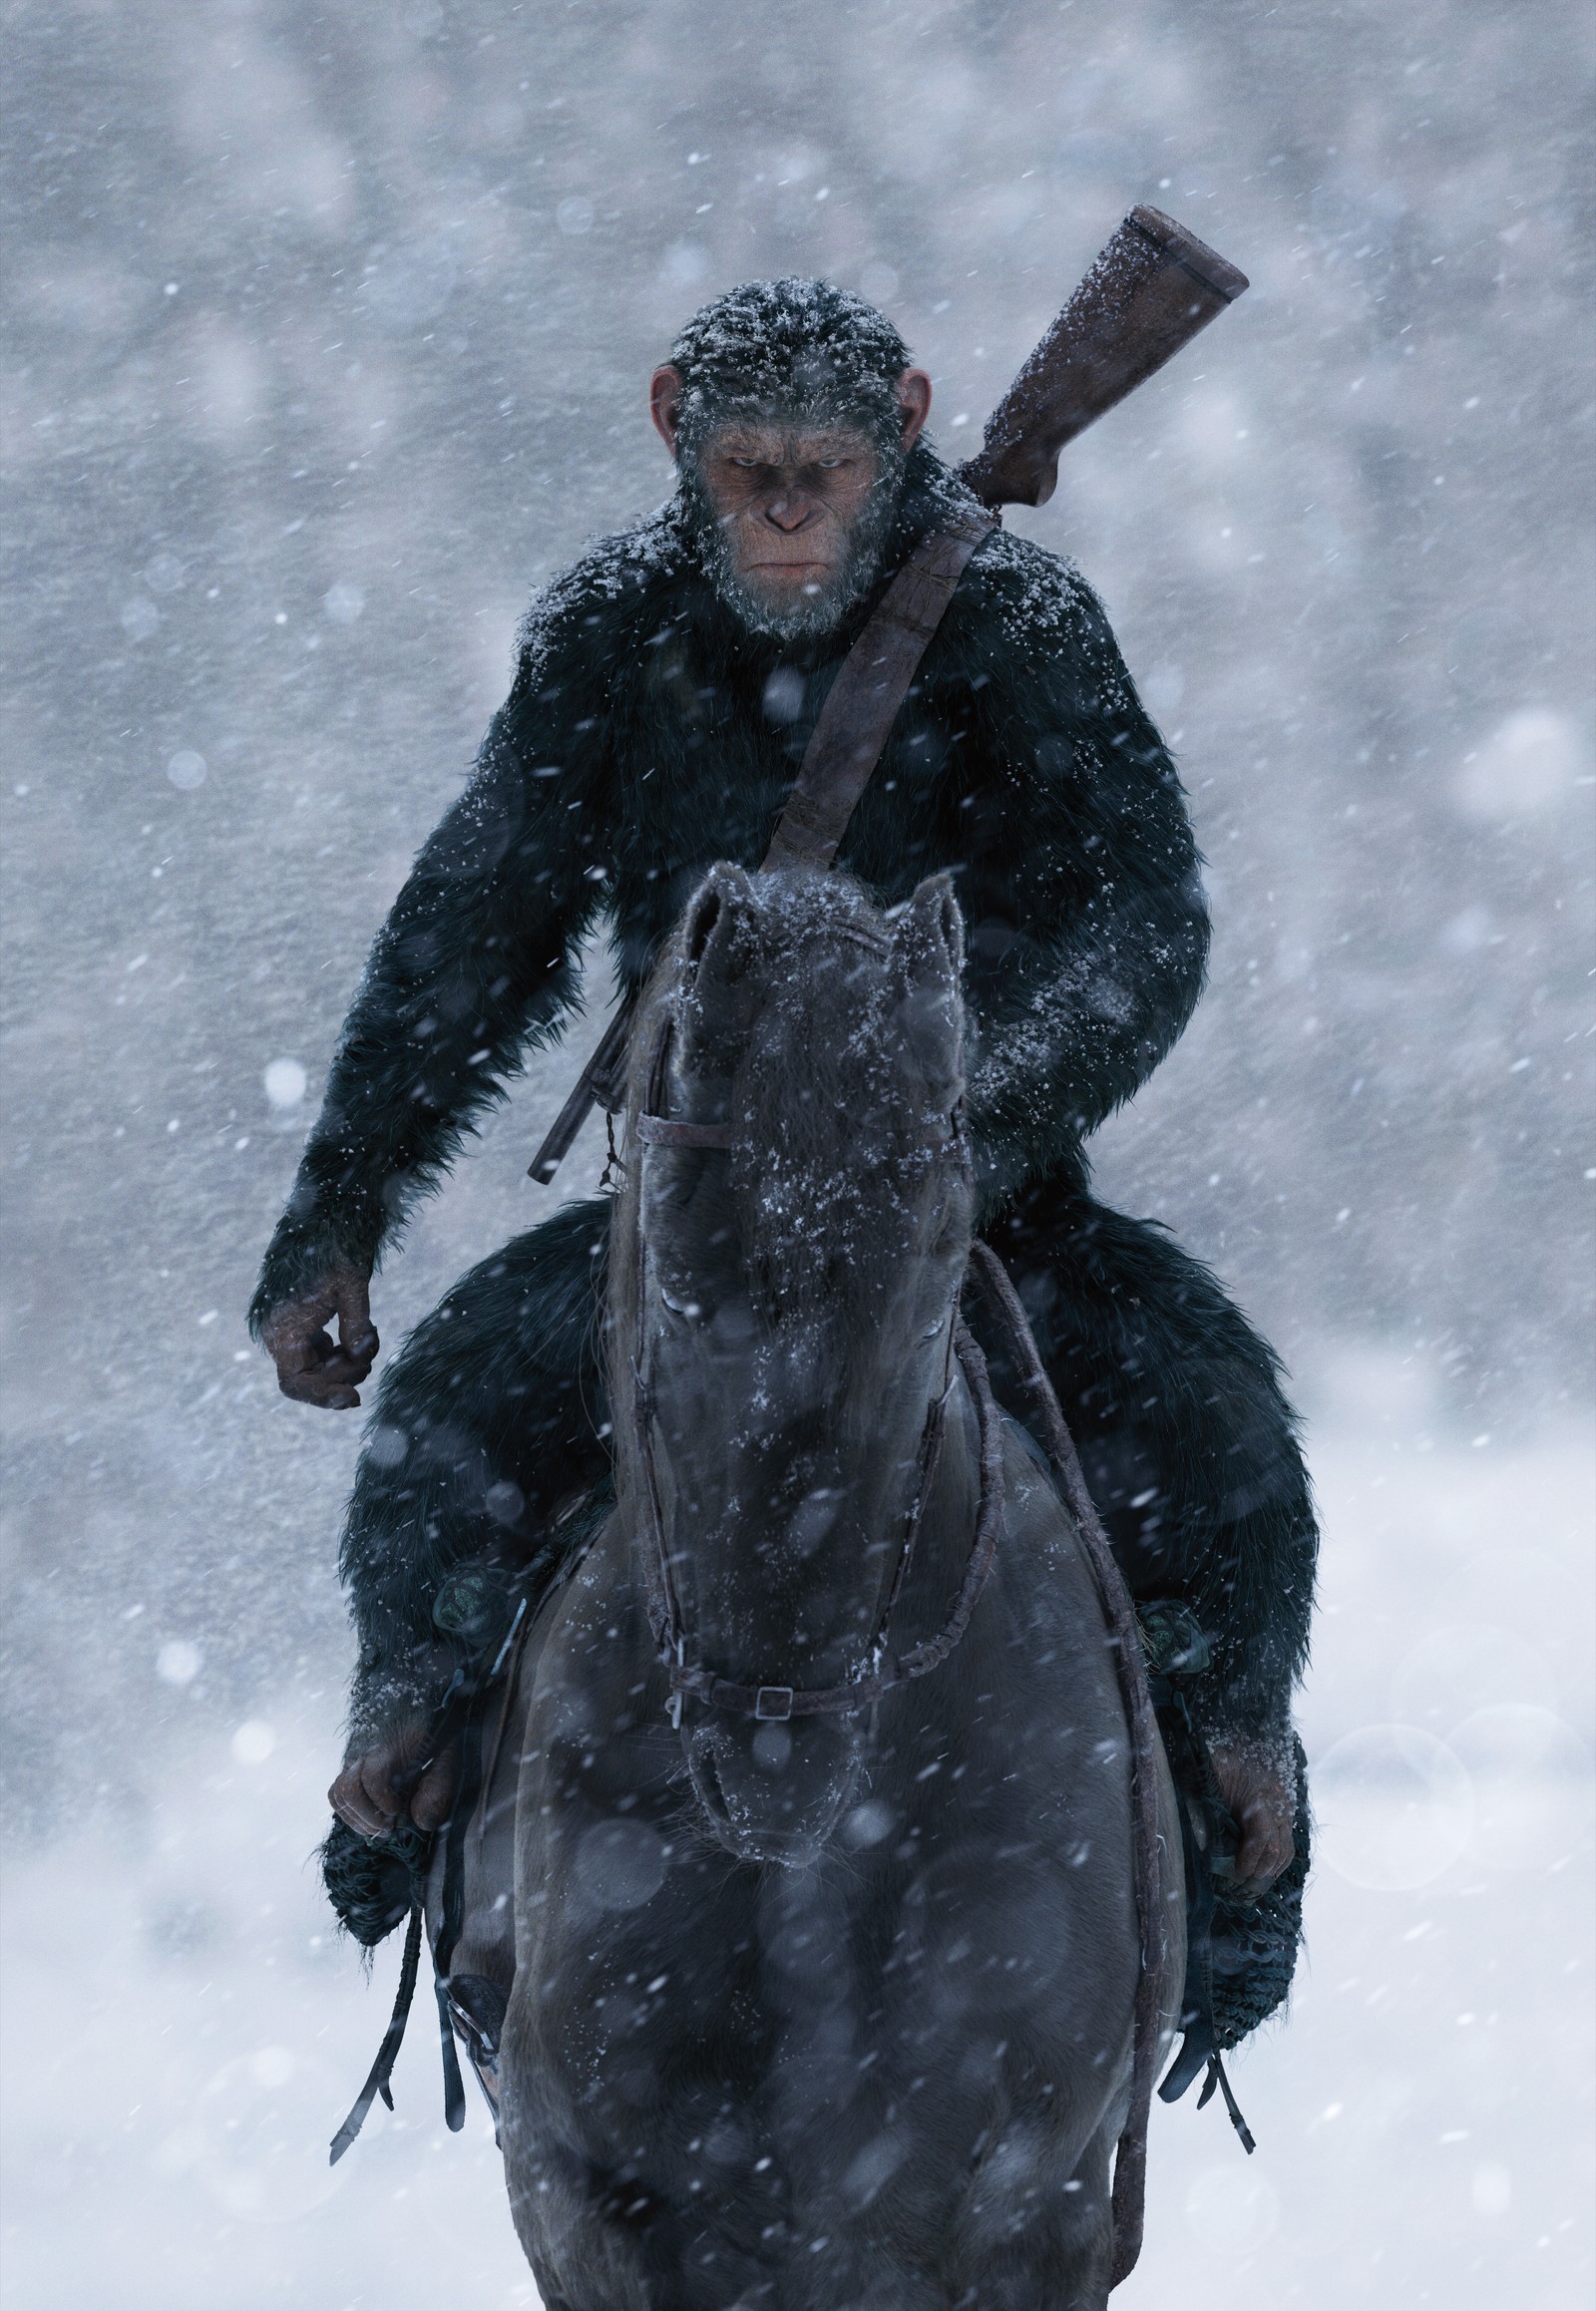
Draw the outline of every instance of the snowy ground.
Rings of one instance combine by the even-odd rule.
[[[1117,2301],[1126,2311],[1436,2306],[1462,2311],[1583,2311],[1590,2300],[1590,1448],[1576,1433],[1512,1452],[1428,1441],[1392,1413],[1400,1378],[1365,1361],[1343,1378],[1313,1452],[1327,1520],[1324,1614],[1304,1729],[1321,1772],[1322,1860],[1310,1894],[1310,1952],[1291,2022],[1235,2063],[1235,2083],[1261,2148],[1246,2161],[1216,2106],[1157,2114],[1145,2260]],[[443,2130],[436,2047],[423,2010],[398,2072],[396,2116],[377,2112],[352,2155],[329,2173],[324,2146],[376,2048],[397,1962],[390,1947],[366,1989],[350,1952],[330,1938],[309,1864],[335,1744],[335,1695],[297,1692],[241,1726],[198,1725],[189,1754],[163,1770],[147,1816],[115,1840],[100,1830],[13,1856],[7,1875],[5,2299],[10,2311],[357,2311],[505,2310],[537,2303],[511,2229],[487,2119],[474,2107],[464,2139]]]

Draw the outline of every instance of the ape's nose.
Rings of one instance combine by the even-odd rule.
[[[786,534],[796,533],[808,523],[816,512],[813,502],[801,492],[785,492],[767,504],[764,517],[776,528]]]

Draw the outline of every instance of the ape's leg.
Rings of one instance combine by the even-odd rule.
[[[1014,1277],[1078,1447],[1090,1488],[1135,1596],[1178,1596],[1189,1604],[1215,1646],[1215,1665],[1198,1702],[1207,1721],[1280,1738],[1288,1720],[1292,1687],[1306,1660],[1317,1548],[1316,1524],[1293,1413],[1282,1391],[1276,1359],[1205,1267],[1185,1254],[1157,1224],[1129,1220],[1095,1201],[1077,1182],[1057,1177],[1028,1188],[986,1234]],[[998,1356],[995,1377],[1013,1403]]]
[[[406,1716],[428,1711],[453,1667],[453,1657],[433,1620],[433,1604],[444,1577],[461,1559],[482,1557],[513,1568],[556,1563],[573,1536],[590,1528],[578,1509],[608,1476],[598,1337],[607,1243],[608,1204],[574,1204],[472,1270],[412,1335],[384,1377],[356,1473],[339,1562],[361,1648],[351,1710],[351,1749],[366,1744]]]

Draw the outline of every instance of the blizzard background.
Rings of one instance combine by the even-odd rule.
[[[1216,2106],[1156,2115],[1146,2255],[1116,2304],[1570,2310],[1589,2302],[1591,1438],[1589,1405],[1590,338],[1578,208],[1592,18],[1556,1],[979,0],[979,5],[626,0],[56,0],[7,9],[5,824],[8,1651],[5,2300],[18,2311],[231,2311],[533,2305],[484,2117],[445,2135],[433,2033],[418,2021],[385,2116],[333,2175],[323,2147],[375,2051],[398,1957],[390,1945],[367,1989],[312,1876],[349,1653],[332,1561],[359,1422],[286,1404],[245,1340],[241,1315],[369,940],[507,685],[512,626],[533,585],[668,489],[641,388],[683,314],[737,278],[828,271],[890,310],[936,378],[935,438],[958,455],[1095,250],[1135,199],[1169,207],[1253,276],[1251,293],[1174,365],[1069,452],[1055,503],[1013,524],[1081,561],[1185,768],[1218,926],[1210,991],[1177,1053],[1097,1145],[1100,1189],[1212,1259],[1291,1364],[1325,1515],[1324,1604],[1303,1727],[1318,1767],[1321,1847],[1295,2013],[1234,2065],[1261,2151],[1245,2161]],[[522,1171],[590,1035],[525,1083],[377,1288],[387,1353],[458,1270],[550,1207]],[[593,1184],[592,1132],[558,1192]]]

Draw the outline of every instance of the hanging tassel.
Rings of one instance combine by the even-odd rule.
[[[450,2131],[459,2132],[465,2125],[466,2102],[445,1978],[439,1975],[434,1982],[439,2013],[442,2057],[444,2077],[446,2123]]]
[[[1250,2155],[1256,2150],[1256,2142],[1235,2099],[1221,2057],[1216,2053],[1210,2060],[1207,2079],[1196,2108],[1203,2109],[1211,2099],[1217,2087],[1222,2096],[1230,2119],[1246,2152]]]
[[[329,2163],[335,2165],[360,2132],[372,2105],[379,2095],[390,2112],[394,2107],[389,2083],[404,2036],[417,1981],[423,1918],[419,1904],[411,1909],[403,1955],[399,1983],[391,2019],[361,2094],[331,2142]]]

